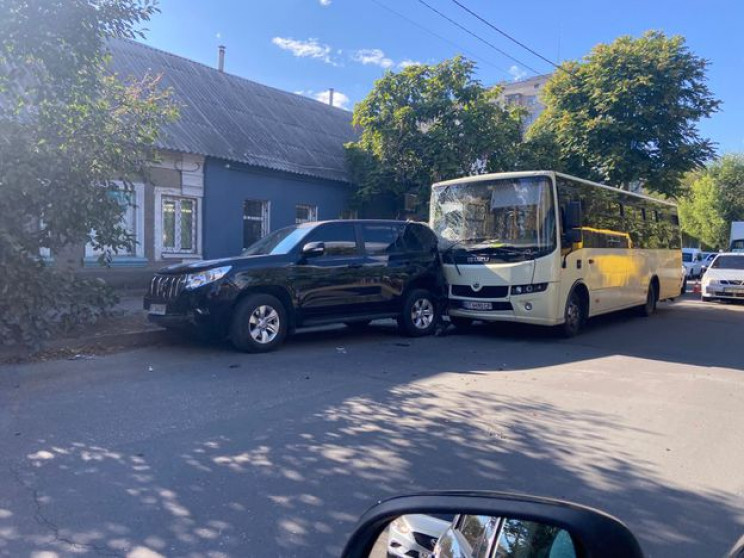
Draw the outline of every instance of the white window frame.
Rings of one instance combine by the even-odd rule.
[[[307,222],[314,222],[318,220],[318,206],[311,204],[296,204],[295,209],[295,224],[301,224]],[[300,208],[307,209],[308,211],[309,218],[304,220],[297,217],[297,210]]]
[[[145,183],[134,183],[132,192],[134,193],[134,207],[133,215],[134,223],[129,232],[135,236],[135,244],[133,248],[133,252],[113,254],[113,259],[122,258],[145,258],[145,219],[144,215],[145,195]],[[91,243],[87,243],[85,247],[85,260],[92,260],[97,259],[103,252],[94,248]],[[124,191],[124,184],[117,181],[115,184]]]
[[[184,192],[179,188],[163,188],[157,187],[155,191],[154,234],[154,260],[161,260],[175,259],[182,260],[197,260],[202,259],[202,232],[203,228],[202,219],[202,202],[203,198],[197,195],[184,195]],[[193,247],[192,251],[185,252],[181,251],[174,251],[163,246],[163,198],[178,198],[193,200],[195,216],[193,227],[195,227],[193,233]]]
[[[182,196],[163,195],[161,198],[160,210],[161,222],[161,227],[164,220],[164,206],[166,202],[175,202],[176,209],[175,213],[174,234],[175,247],[166,247],[163,242],[164,229],[161,234],[161,242],[163,254],[176,255],[184,255],[191,256],[197,252],[197,244],[196,240],[197,226],[198,200],[192,197]],[[185,249],[180,246],[181,217],[182,219],[181,204],[185,201],[191,202],[192,205],[191,248]]]
[[[245,198],[243,208],[242,219],[241,224],[248,220],[248,221],[261,222],[261,238],[267,236],[271,230],[270,226],[271,202],[268,200],[264,200],[253,198]],[[261,204],[261,216],[259,217],[245,215],[245,202],[253,202]]]

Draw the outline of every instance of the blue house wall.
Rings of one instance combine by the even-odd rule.
[[[203,242],[205,259],[212,259],[237,255],[243,249],[243,206],[245,200],[260,200],[269,201],[269,231],[295,224],[296,205],[303,204],[318,206],[318,220],[338,219],[347,206],[352,187],[345,183],[268,170],[213,158],[206,159],[204,173]]]

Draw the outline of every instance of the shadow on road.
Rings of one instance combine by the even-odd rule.
[[[621,354],[643,359],[743,369],[731,351],[716,354],[717,345],[735,343],[731,326],[744,316],[737,308],[689,305],[661,306],[659,316],[648,319],[617,315],[596,319],[583,337],[569,341],[558,340],[545,330],[506,326],[476,328],[471,335],[447,335],[440,339],[406,340],[384,323],[363,334],[341,329],[300,334],[279,354],[241,356],[221,345],[188,346],[156,376],[143,371],[90,379],[117,393],[117,410],[107,414],[110,399],[89,397],[84,413],[99,421],[80,428],[87,436],[53,435],[36,439],[22,462],[7,460],[16,492],[26,499],[28,510],[17,504],[18,498],[0,495],[0,554],[19,555],[31,549],[51,557],[98,554],[131,558],[166,556],[337,556],[358,516],[378,499],[424,489],[482,489],[521,492],[567,499],[608,511],[629,523],[651,557],[721,556],[744,528],[741,496],[709,490],[685,490],[665,482],[654,462],[638,458],[625,444],[637,438],[651,440],[657,453],[673,451],[653,428],[631,428],[621,415],[583,408],[568,410],[545,397],[517,397],[486,390],[476,382],[477,375],[533,369]],[[307,362],[324,365],[322,387],[312,383]],[[437,374],[459,372],[459,389],[438,382]],[[157,385],[177,378],[179,387],[169,394]],[[128,434],[116,442],[122,420],[128,421]],[[31,411],[42,402],[26,399]],[[274,383],[256,381],[270,373]],[[474,345],[472,338],[494,341]],[[431,356],[443,343],[448,349]],[[347,381],[355,373],[364,381]],[[75,410],[59,407],[74,418]],[[329,354],[343,359],[334,364]]]

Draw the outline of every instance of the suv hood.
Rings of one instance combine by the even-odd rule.
[[[257,255],[253,256],[242,256],[210,260],[201,260],[192,262],[175,264],[164,268],[158,271],[159,274],[175,274],[194,273],[213,268],[230,265],[236,268],[240,269],[248,267],[260,267],[266,265],[275,265],[280,261],[286,259],[288,255]]]

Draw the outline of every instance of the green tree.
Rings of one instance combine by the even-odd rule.
[[[151,0],[0,0],[0,117],[0,281],[0,340],[35,343],[57,326],[97,318],[111,299],[97,284],[77,279],[73,272],[46,265],[40,254],[45,247],[53,253],[67,246],[87,243],[114,252],[132,246],[133,240],[120,223],[123,208],[112,193],[130,187],[132,178],[143,176],[160,126],[176,115],[167,92],[161,91],[157,75],[136,79],[111,75],[107,66],[106,39],[142,36],[136,27],[158,9]]]
[[[728,154],[715,161],[703,170],[690,173],[684,181],[687,187],[687,193],[679,202],[679,210],[683,232],[692,237],[715,249],[725,249],[729,243],[730,225],[732,221],[744,220],[744,156],[737,154]]]
[[[355,107],[353,121],[362,131],[359,141],[346,145],[352,176],[358,186],[357,201],[362,204],[381,194],[396,196],[400,201],[404,193],[415,193],[426,206],[430,184],[437,181],[472,174],[512,169],[517,158],[520,140],[520,114],[517,110],[507,109],[496,102],[500,90],[486,88],[473,77],[474,63],[459,56],[436,65],[413,65],[398,73],[389,72],[377,82],[367,97]]]
[[[707,61],[693,54],[680,36],[668,37],[662,33],[651,31],[636,39],[624,35],[608,45],[597,45],[582,62],[565,62],[545,86],[543,97],[546,108],[530,131],[529,138],[551,135],[560,155],[554,166],[573,174],[626,188],[638,184],[653,192],[673,196],[679,193],[680,181],[684,174],[700,166],[715,154],[712,143],[699,135],[696,123],[716,111],[720,105],[706,85]]]

